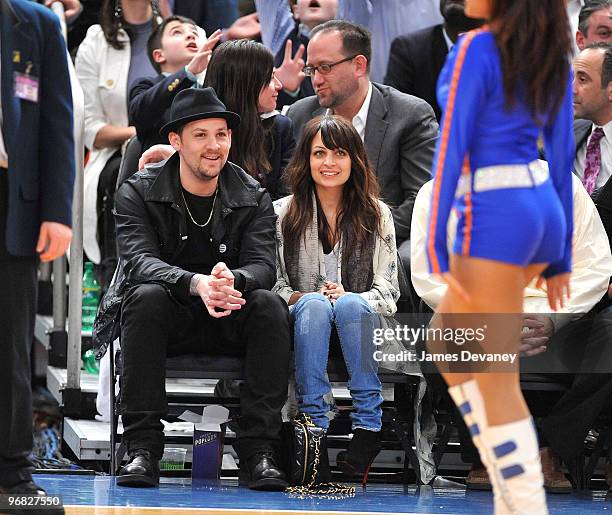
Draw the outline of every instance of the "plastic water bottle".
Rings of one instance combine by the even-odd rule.
[[[90,333],[93,329],[93,325],[96,315],[100,299],[100,287],[94,275],[93,264],[90,262],[86,262],[82,285],[82,330]]]
[[[83,367],[84,369],[91,374],[99,374],[99,366],[97,361],[95,357],[95,352],[93,349],[89,349],[82,355]]]

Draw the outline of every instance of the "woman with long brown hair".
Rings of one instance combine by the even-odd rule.
[[[293,195],[276,201],[278,252],[277,282],[274,289],[288,304],[294,319],[294,339],[297,401],[300,411],[309,416],[316,426],[325,430],[329,427],[329,407],[324,397],[331,389],[326,373],[332,333],[334,326],[350,378],[348,386],[353,402],[352,425],[353,437],[347,451],[337,455],[338,467],[349,475],[362,476],[366,481],[370,465],[380,449],[381,409],[382,399],[372,339],[361,335],[371,335],[380,322],[379,315],[390,316],[395,313],[399,292],[394,227],[390,209],[378,199],[377,180],[369,164],[362,140],[350,122],[334,115],[309,121],[286,173]]]
[[[278,94],[282,87],[281,82],[276,78],[272,53],[262,44],[254,41],[242,39],[224,42],[215,48],[207,68],[204,86],[212,87],[218,96],[230,111],[238,113],[241,118],[240,128],[232,132],[232,143],[229,160],[242,168],[265,187],[274,201],[290,193],[283,175],[295,148],[291,119],[275,111]],[[154,145],[143,154],[141,164],[155,162],[170,157],[175,151],[170,145]]]
[[[241,118],[241,128],[232,134],[232,145],[229,160],[240,166],[259,181],[269,192],[273,201],[289,193],[282,176],[295,148],[291,120],[276,111],[276,101],[283,84],[275,77],[274,57],[268,48],[258,42],[242,39],[222,43],[213,52],[204,82],[205,86],[213,87],[228,109],[239,114]]]
[[[573,153],[571,79],[569,58],[571,47],[565,0],[465,0],[466,15],[488,20],[487,26],[464,35],[452,50],[438,82],[438,101],[445,109],[434,167],[435,183],[430,215],[427,251],[431,271],[442,275],[450,288],[437,310],[436,325],[458,330],[462,323],[473,329],[479,323],[484,331],[483,356],[518,353],[524,288],[535,278],[546,282],[550,307],[555,311],[569,295],[572,235],[572,195],[571,176]],[[519,386],[518,358],[513,365],[486,369],[486,373],[475,373],[473,368],[440,367],[452,396],[469,427],[495,491],[495,513],[547,513],[536,432]],[[456,241],[449,254],[446,243],[447,219],[452,208],[459,214]],[[538,141],[543,141],[549,166],[538,163]],[[429,342],[430,350],[438,349],[441,343]]]

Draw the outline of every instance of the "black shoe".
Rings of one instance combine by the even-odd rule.
[[[24,481],[10,487],[6,487],[0,486],[0,494],[5,495],[21,495],[31,497],[43,497],[48,495],[44,490],[31,480],[29,481]],[[59,506],[48,506],[46,503],[44,510],[40,508],[34,509],[15,508],[11,509],[2,509],[0,512],[10,514],[37,514],[62,515],[65,513],[63,507]]]
[[[273,453],[269,451],[256,453],[247,459],[245,464],[241,462],[239,478],[239,484],[249,486],[247,487],[256,490],[281,491],[286,489],[288,485],[285,474],[276,463]]]
[[[137,449],[130,453],[128,462],[120,471],[117,480],[117,485],[121,486],[138,487],[155,487],[159,485],[159,460],[155,459],[149,451],[142,449]]]
[[[347,451],[342,451],[337,455],[336,462],[337,466],[343,473],[352,478],[358,478],[362,479],[362,483],[366,484],[369,471],[372,463],[382,448],[381,443],[380,432],[370,431],[358,428],[354,430],[352,438]]]

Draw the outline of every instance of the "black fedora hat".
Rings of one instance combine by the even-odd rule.
[[[240,123],[240,116],[233,112],[226,110],[226,106],[218,98],[213,88],[208,87],[203,89],[197,88],[190,88],[182,91],[177,94],[172,103],[170,110],[170,121],[160,129],[160,135],[165,138],[170,132],[174,132],[179,128],[189,122],[202,119],[215,118],[222,118],[226,120],[229,128],[234,129],[238,127]]]

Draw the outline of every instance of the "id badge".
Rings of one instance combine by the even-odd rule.
[[[15,72],[14,76],[15,80],[15,97],[35,103],[38,103],[39,93],[39,82],[38,78],[31,75]]]

